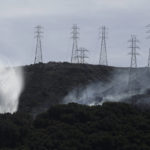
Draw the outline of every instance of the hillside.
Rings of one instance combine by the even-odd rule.
[[[57,104],[61,103],[63,98],[74,88],[78,86],[86,86],[87,84],[99,81],[108,82],[111,78],[111,74],[114,70],[114,68],[112,67],[107,67],[96,65],[82,65],[66,63],[59,63],[49,62],[51,63],[43,64],[38,64],[27,66],[24,67],[25,81],[25,87],[20,97],[19,110],[21,112],[28,112],[36,115],[37,114],[46,110],[51,106]]]
[[[0,114],[0,150],[44,150],[114,150],[150,150],[150,107],[150,86],[149,74],[145,68],[138,68],[138,75],[141,90],[130,96],[129,95],[126,90],[128,81],[128,68],[124,68],[106,67],[98,65],[84,65],[64,63],[57,63],[52,62],[45,64],[37,64],[24,67],[25,81],[25,86],[20,98],[18,111],[13,114]],[[88,94],[92,92],[93,88],[99,92],[99,96],[103,96],[104,100],[110,98],[111,101],[118,101],[116,102],[108,102],[103,101],[102,105],[96,105],[92,106],[77,104],[81,98],[77,98],[77,103],[62,104],[64,99],[75,87],[79,87],[79,90],[86,89]],[[91,100],[95,97],[86,97],[85,101]],[[98,101],[102,97],[97,97]],[[132,102],[136,102],[133,106]]]
[[[133,94],[129,96],[127,92],[128,88],[128,83],[129,75],[128,68],[109,67],[98,65],[80,64],[60,63],[50,62],[43,64],[43,63],[26,66],[23,67],[24,72],[25,76],[25,86],[23,91],[20,97],[19,103],[19,107],[18,112],[26,112],[35,115],[45,111],[52,106],[58,104],[62,104],[64,99],[73,89],[77,88],[77,92],[79,91],[88,90],[86,94],[91,94],[92,90],[98,93],[92,93],[99,96],[97,97],[88,97],[83,100],[85,101],[93,101],[95,98],[95,104],[105,100],[110,99],[110,101],[126,101],[130,102],[135,101],[139,104],[143,103],[146,107],[150,105],[150,79],[149,77],[150,75],[146,68],[138,68],[138,81],[139,81],[138,85],[140,90]],[[83,103],[78,100],[82,99],[78,97],[76,101],[71,101],[72,98],[68,97],[69,102],[76,102],[81,104]],[[87,88],[90,84],[94,84],[93,89]],[[98,86],[103,83],[105,83],[105,85]]]

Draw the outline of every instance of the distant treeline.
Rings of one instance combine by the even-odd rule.
[[[35,118],[32,118],[30,115],[21,113],[9,114],[0,115],[0,149],[4,150],[8,150],[12,149],[17,150],[150,150],[150,111],[144,111],[127,104],[121,103],[105,103],[101,106],[93,106],[91,107],[72,103],[67,105],[57,105],[52,107],[46,112],[39,115]]]

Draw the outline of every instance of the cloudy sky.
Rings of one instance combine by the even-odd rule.
[[[42,42],[44,62],[53,61],[70,61],[72,41],[71,38],[71,30],[72,24],[77,24],[80,28],[80,34],[79,47],[86,47],[89,51],[89,58],[88,63],[97,64],[99,59],[100,47],[99,48],[100,42],[98,39],[98,30],[100,26],[104,25],[108,27],[108,35],[107,42],[108,58],[109,64],[115,66],[129,66],[130,61],[130,57],[128,54],[130,50],[128,41],[130,38],[131,34],[135,34],[140,41],[139,46],[140,46],[138,60],[138,66],[147,66],[148,49],[150,48],[150,40],[146,39],[147,35],[145,26],[150,23],[150,0],[0,0],[1,3],[0,8],[0,56],[5,57],[11,62],[15,64],[29,64],[33,63],[35,50],[34,27],[39,24],[44,27],[44,37]]]

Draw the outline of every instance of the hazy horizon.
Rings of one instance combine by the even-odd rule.
[[[147,35],[145,26],[150,23],[149,19],[150,15],[147,13],[150,9],[150,1],[146,0],[141,1],[139,0],[100,0],[61,0],[13,0],[14,1],[6,0],[2,0],[0,8],[0,31],[1,35],[0,40],[0,48],[1,52],[0,56],[7,58],[11,63],[21,65],[32,64],[34,61],[35,46],[36,42],[34,38],[34,27],[39,24],[44,27],[44,36],[42,40],[43,54],[44,62],[55,61],[70,61],[72,44],[71,35],[71,28],[73,24],[78,24],[80,31],[79,47],[86,47],[89,51],[89,60],[86,62],[93,64],[98,64],[100,51],[100,41],[98,40],[99,26],[105,25],[108,29],[107,49],[108,53],[108,62],[110,66],[128,67],[130,64],[130,56],[127,54],[130,52],[128,40],[131,38],[131,34],[135,34],[140,41],[139,45],[140,49],[137,51],[141,54],[138,57],[138,65],[139,67],[147,65],[148,55],[148,50],[150,47],[150,40],[146,39]]]

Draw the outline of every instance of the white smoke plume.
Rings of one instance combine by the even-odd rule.
[[[140,89],[137,93],[128,93],[128,88],[129,74],[129,70],[127,69],[116,69],[116,71],[114,71],[112,78],[111,77],[110,82],[105,83],[101,81],[99,81],[90,84],[85,87],[81,87],[73,89],[73,91],[72,91],[64,98],[63,103],[68,103],[73,102],[81,104],[90,105],[100,105],[104,103],[105,102],[119,102],[124,101],[127,99],[131,98],[132,96],[142,94],[146,92],[146,90],[150,89],[150,75],[147,71],[146,68],[141,68],[143,69],[139,69],[138,74],[138,78]],[[77,97],[77,91],[80,91],[78,95]]]
[[[23,89],[24,81],[23,74],[23,70],[21,68],[17,67],[11,67],[11,66],[8,60],[7,62],[6,59],[0,59],[3,61],[0,61],[0,113],[12,113],[16,112],[18,108],[19,98],[21,93]],[[3,58],[2,56],[1,58]]]

